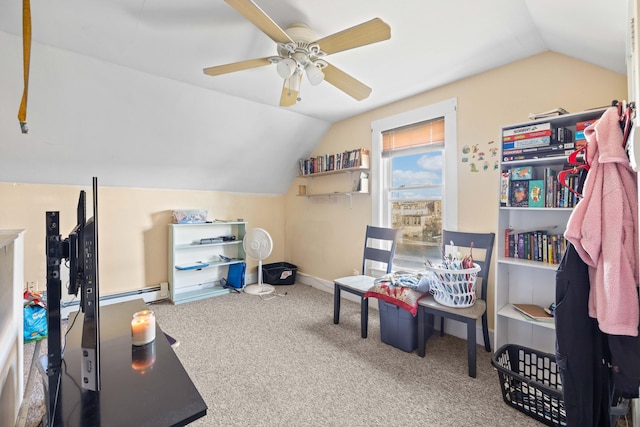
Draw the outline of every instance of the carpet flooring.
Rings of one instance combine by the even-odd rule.
[[[242,293],[236,293],[179,305],[163,302],[150,305],[161,328],[180,341],[175,351],[208,405],[208,414],[191,425],[198,426],[518,426],[541,426],[539,422],[506,405],[502,400],[497,371],[490,365],[491,355],[478,345],[478,378],[467,377],[466,341],[448,335],[432,337],[427,343],[426,358],[417,357],[417,352],[406,352],[381,341],[379,314],[375,309],[370,311],[369,338],[360,338],[360,305],[343,299],[340,325],[333,325],[333,295],[306,285],[277,286],[278,295],[268,300]],[[28,427],[36,427],[44,411],[41,381],[39,376],[34,383],[28,416]],[[33,343],[25,346],[25,364],[28,369],[33,351]]]

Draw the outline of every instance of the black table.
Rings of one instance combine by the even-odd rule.
[[[80,388],[81,366],[81,349],[82,313],[78,313],[78,317],[68,333],[61,373],[60,389],[54,427],[106,427],[147,426],[151,427],[166,426],[182,426],[206,415],[207,406],[156,322],[156,338],[153,343],[142,347],[133,347],[131,343],[131,321],[133,313],[148,308],[142,299],[100,307],[101,361],[101,391],[93,392]],[[72,325],[75,314],[69,316],[68,326]]]

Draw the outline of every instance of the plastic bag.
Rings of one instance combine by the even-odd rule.
[[[24,342],[28,342],[42,339],[47,337],[48,332],[47,317],[47,310],[42,305],[36,304],[31,304],[24,307],[23,311],[24,325]]]

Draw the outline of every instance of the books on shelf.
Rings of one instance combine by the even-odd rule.
[[[500,180],[500,206],[507,207],[552,208],[573,208],[578,202],[578,196],[568,188],[578,191],[581,179],[579,175],[567,175],[567,187],[563,186],[557,181],[558,172],[562,169],[562,165],[557,165],[552,167],[536,168],[529,166],[519,166],[511,168],[504,168],[501,173]]]
[[[567,245],[567,241],[562,233],[554,233],[555,226],[545,229],[527,230],[525,231],[508,228],[504,230],[504,257],[542,262],[552,264],[559,264],[566,249]]]
[[[369,168],[370,160],[370,153],[368,149],[360,148],[359,149],[349,150],[340,153],[332,154],[326,154],[299,160],[299,175],[306,175],[337,170],[353,168]]]
[[[554,317],[544,309],[544,308],[534,304],[517,304],[515,302],[512,306],[529,320],[545,322],[554,323]]]

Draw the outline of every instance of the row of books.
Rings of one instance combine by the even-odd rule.
[[[534,179],[536,175],[532,166],[523,166],[503,170],[501,174],[501,206],[508,207],[564,208],[573,208],[579,201],[578,194],[581,180],[579,175],[568,175],[566,186],[561,185],[557,178],[558,171],[550,167],[535,170],[535,172],[542,171],[540,179]]]
[[[567,246],[567,242],[563,234],[553,234],[548,230],[520,231],[509,229],[505,229],[505,243],[504,256],[510,258],[524,259],[554,264],[559,264],[565,251]]]
[[[350,150],[335,154],[327,154],[321,155],[307,159],[299,159],[300,175],[307,175],[317,173],[358,167],[369,168],[369,160],[370,155],[368,149],[359,148],[359,149]]]

